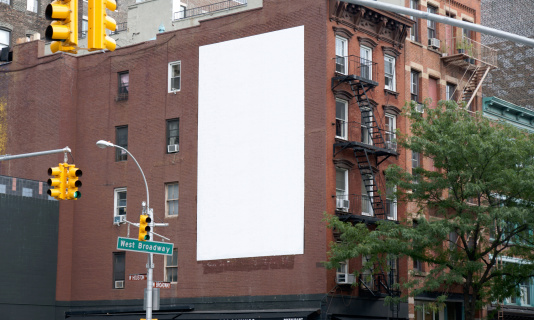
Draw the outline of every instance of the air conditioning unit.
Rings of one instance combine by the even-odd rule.
[[[420,113],[424,113],[424,111],[423,104],[416,104],[415,107],[415,111]]]
[[[115,289],[123,289],[124,287],[124,280],[118,280],[120,281],[115,281]]]
[[[349,207],[349,200],[345,199],[338,199],[340,198],[336,199],[336,207],[338,210],[347,211],[348,211]]]
[[[340,272],[336,273],[336,283],[339,284],[354,284],[355,282],[355,276],[354,274],[338,273]]]
[[[167,147],[168,153],[174,153],[179,151],[179,145],[177,144],[173,144],[175,145],[168,145]]]
[[[121,223],[125,223],[126,221],[126,216],[124,215],[117,215],[119,216],[114,216],[114,220],[113,224],[116,225],[120,225]]]
[[[440,40],[436,38],[430,38],[429,41],[429,46],[435,48],[440,48]]]
[[[384,143],[386,144],[385,145],[386,149],[393,150],[397,150],[397,144],[396,142],[388,141]]]

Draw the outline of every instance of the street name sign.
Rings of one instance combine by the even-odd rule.
[[[128,238],[118,237],[117,245],[117,249],[120,250],[130,251],[151,253],[155,254],[168,255],[173,255],[173,243],[168,243],[152,241],[140,241],[133,239]]]
[[[170,289],[171,288],[171,284],[172,283],[168,282],[155,281],[153,285],[154,289],[155,288]]]
[[[147,274],[131,274],[133,275],[129,275],[128,280],[132,281],[136,281],[145,280],[147,279]]]

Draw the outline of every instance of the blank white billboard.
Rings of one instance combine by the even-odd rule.
[[[304,25],[249,37],[199,47],[198,155],[197,224],[197,260],[206,260],[280,255],[303,254],[304,250]]]

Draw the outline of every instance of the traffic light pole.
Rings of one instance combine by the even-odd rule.
[[[65,153],[65,158],[64,162],[67,162],[67,153],[71,153],[71,150],[68,146],[62,149],[59,149],[44,151],[14,155],[4,155],[0,156],[0,161],[9,160],[39,156],[60,153]]]
[[[149,192],[147,182],[143,171],[139,164],[135,158],[127,149],[104,140],[100,140],[96,143],[99,148],[114,147],[120,149],[126,152],[134,161],[138,167],[142,175],[145,184],[147,201],[145,206],[143,201],[143,214],[148,214],[151,220],[151,226],[154,226],[153,211],[149,205]],[[146,320],[152,320],[153,300],[153,270],[154,266],[153,261],[153,253],[148,253],[147,270],[147,286],[146,309]],[[149,232],[150,240],[153,236],[153,227],[151,227]]]

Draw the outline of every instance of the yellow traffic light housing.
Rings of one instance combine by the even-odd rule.
[[[82,171],[73,164],[74,165],[68,165],[67,179],[66,186],[67,189],[66,194],[66,199],[72,200],[76,200],[80,198],[82,193],[78,191],[78,188],[82,186],[82,182],[78,179],[83,175]]]
[[[148,225],[151,221],[151,218],[147,215],[140,215],[139,231],[139,235],[138,240],[141,241],[145,241],[150,240],[150,236],[149,233],[151,229]]]
[[[110,51],[114,51],[116,47],[116,43],[114,39],[106,35],[106,30],[115,31],[116,27],[116,21],[107,15],[106,10],[114,11],[116,8],[116,2],[113,0],[88,0],[88,51],[107,49]]]
[[[45,13],[46,19],[54,21],[47,27],[45,34],[46,40],[58,40],[51,43],[50,48],[53,53],[59,51],[77,53],[78,37],[78,4],[77,0],[56,0],[46,6]]]
[[[66,186],[67,164],[59,163],[58,167],[52,167],[48,169],[48,175],[55,177],[53,178],[49,178],[47,182],[48,185],[55,188],[47,190],[47,194],[59,200],[65,199],[66,195]]]

